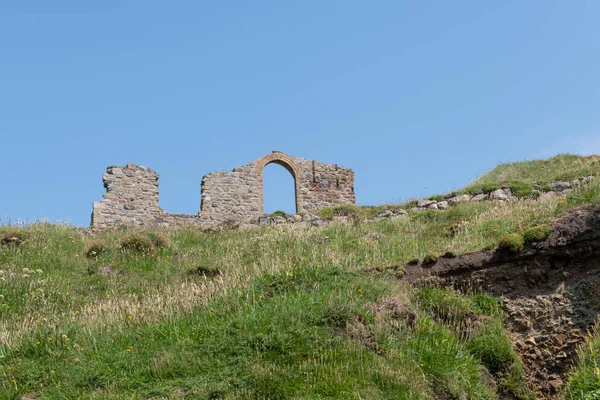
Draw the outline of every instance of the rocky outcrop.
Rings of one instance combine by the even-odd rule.
[[[451,258],[442,257],[433,265],[410,262],[404,265],[406,270],[405,279],[420,285],[450,286],[470,293],[481,291],[500,298],[505,312],[505,325],[510,330],[515,350],[519,353],[525,366],[528,380],[537,393],[548,398],[558,398],[569,368],[576,359],[576,347],[584,342],[586,332],[596,324],[600,309],[600,206],[574,210],[554,221],[551,232],[546,239],[528,244],[522,252],[513,253],[502,250],[470,253]]]

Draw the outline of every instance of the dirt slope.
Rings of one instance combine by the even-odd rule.
[[[419,264],[407,267],[406,279],[421,284],[436,284],[449,285],[464,291],[481,291],[501,298],[506,314],[505,324],[512,334],[514,346],[522,358],[533,390],[548,398],[558,398],[569,368],[575,359],[577,345],[583,341],[588,330],[592,329],[600,312],[600,207],[575,209],[553,221],[551,233],[545,240],[527,245],[523,252],[487,251],[466,254],[453,258],[442,258],[432,265]]]

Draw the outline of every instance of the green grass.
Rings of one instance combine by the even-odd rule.
[[[596,156],[589,156],[585,157],[567,154],[561,154],[546,160],[535,160],[501,164],[476,180],[460,192],[471,193],[488,192],[504,185],[511,188],[520,197],[528,196],[533,184],[537,184],[543,187],[554,181],[565,181],[569,182],[587,176],[600,176],[600,158]],[[547,187],[543,191],[552,190]]]
[[[586,400],[594,400],[600,397],[600,336],[597,335],[597,328],[594,335],[589,337],[585,345],[580,348],[578,352],[578,359],[577,363],[569,375],[565,391],[565,398],[569,400],[581,399]]]
[[[39,223],[24,227],[0,227],[0,238],[15,234],[23,241],[0,244],[0,398],[15,399],[25,396],[48,399],[211,398],[240,399],[254,398],[425,399],[446,398],[496,399],[500,390],[526,400],[529,395],[523,383],[522,367],[509,346],[508,337],[500,323],[502,311],[497,300],[483,294],[465,295],[437,288],[414,289],[398,279],[403,271],[390,266],[428,255],[458,254],[495,246],[501,237],[533,231],[567,208],[599,201],[597,184],[572,192],[565,202],[558,198],[510,203],[468,202],[444,211],[427,211],[385,220],[363,222],[367,218],[389,207],[350,207],[331,210],[331,217],[345,215],[350,218],[320,227],[281,225],[246,232],[234,230],[108,231],[92,237],[72,227]],[[389,240],[370,241],[363,238],[370,233],[384,233]],[[497,387],[489,384],[488,370],[496,373]],[[324,235],[331,239],[324,244],[314,239]]]

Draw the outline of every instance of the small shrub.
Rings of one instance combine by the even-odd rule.
[[[348,304],[342,303],[331,303],[326,305],[325,305],[321,319],[321,323],[338,329],[345,328],[347,323],[353,316],[352,310]]]
[[[397,279],[401,279],[405,276],[406,272],[406,270],[404,267],[400,267],[396,269],[395,268],[394,274]]]
[[[482,185],[481,190],[483,193],[487,193],[486,194],[499,189],[499,185],[493,183],[490,183]]]
[[[510,183],[509,187],[514,195],[518,197],[526,197],[530,196],[530,193],[533,188],[531,184],[519,181],[512,181],[514,182]]]
[[[450,250],[451,251],[446,251],[442,257],[445,258],[454,258],[456,257],[456,253],[455,252]]]
[[[164,249],[169,247],[169,239],[164,235],[160,233],[154,232],[150,232],[146,234],[151,240],[156,249]]]
[[[88,243],[85,249],[85,253],[86,257],[91,258],[97,258],[101,256],[107,252],[108,248],[104,242],[97,240]]]
[[[13,230],[1,235],[0,236],[0,244],[6,246],[17,246],[23,243],[27,238],[25,233],[21,231],[17,230]]]
[[[551,227],[548,225],[539,225],[526,229],[523,233],[523,238],[525,243],[543,240],[549,235],[551,231]]]
[[[268,215],[271,217],[278,217],[276,216],[282,217],[286,217],[287,215],[284,211],[278,210]]]
[[[511,233],[513,234],[508,234],[501,237],[498,243],[498,248],[508,250],[514,252],[522,251],[524,247],[524,241],[523,236],[517,233]]]
[[[438,260],[438,257],[435,255],[431,253],[428,253],[423,260],[423,264],[427,264],[427,265],[431,264],[435,264]]]
[[[122,250],[127,250],[134,251],[138,253],[151,253],[154,249],[154,244],[151,238],[145,235],[138,233],[133,233],[128,235],[121,238],[120,244]]]
[[[349,216],[354,215],[359,213],[359,209],[357,206],[351,205],[347,205],[343,206],[338,206],[333,208],[331,213],[335,216]]]
[[[316,213],[317,216],[324,220],[328,220],[332,219],[333,215],[333,210],[330,208],[326,208],[318,211]]]

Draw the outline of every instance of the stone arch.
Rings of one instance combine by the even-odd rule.
[[[292,157],[278,151],[274,151],[272,153],[262,157],[255,162],[255,170],[258,176],[260,204],[260,209],[264,215],[264,202],[263,179],[262,173],[265,166],[272,163],[280,165],[290,172],[294,180],[294,186],[295,190],[294,197],[295,198],[296,214],[302,210],[301,203],[299,196],[299,181],[301,174],[299,167],[297,166]]]

